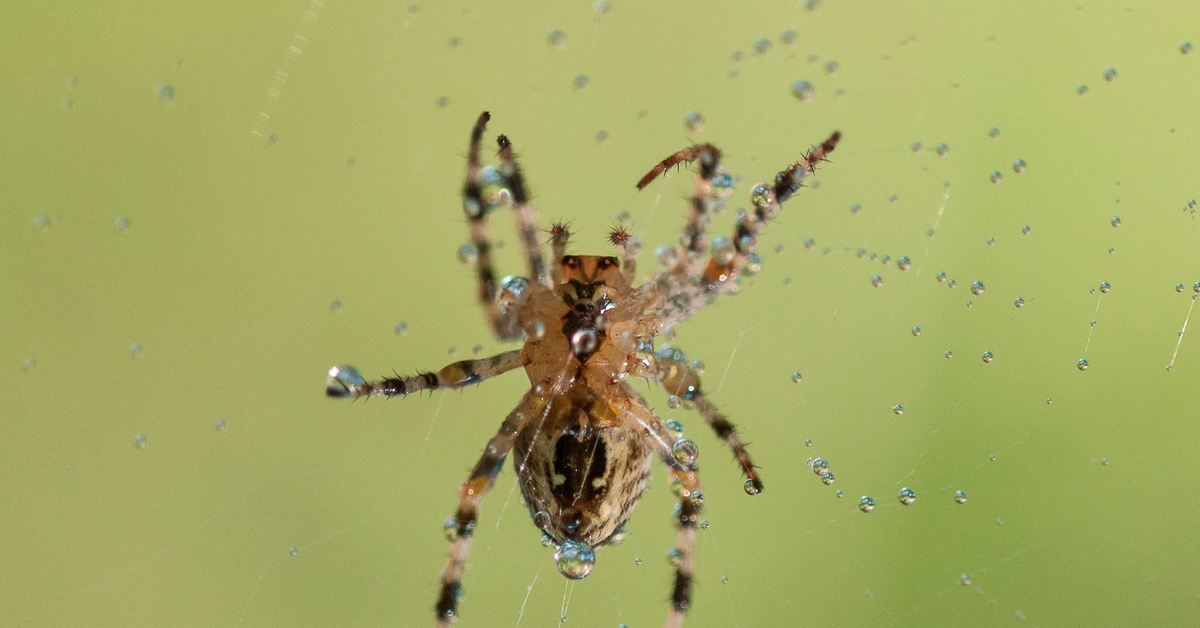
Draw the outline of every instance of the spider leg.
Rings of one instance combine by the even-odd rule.
[[[478,509],[485,495],[492,487],[506,457],[512,447],[516,436],[530,416],[534,415],[539,399],[528,393],[518,406],[506,418],[495,435],[490,439],[472,472],[459,489],[459,503],[455,514],[446,521],[446,531],[452,545],[441,579],[441,585],[435,608],[435,625],[439,628],[448,628],[457,618],[457,602],[462,593],[461,581],[477,519]]]
[[[673,268],[663,270],[651,279],[666,296],[665,303],[659,312],[663,327],[673,326],[686,319],[713,301],[721,294],[736,290],[736,283],[757,245],[757,239],[768,222],[779,212],[781,205],[797,191],[809,174],[815,171],[816,164],[824,160],[827,154],[833,151],[840,138],[840,132],[834,132],[828,139],[808,152],[802,159],[776,175],[774,184],[757,184],[751,189],[750,198],[753,209],[739,218],[730,245],[713,251],[706,263],[701,256],[691,262],[681,259]]]
[[[707,213],[713,202],[712,181],[719,163],[721,152],[717,147],[711,144],[703,144],[689,147],[681,150],[668,157],[654,167],[638,184],[638,188],[642,189],[663,172],[677,164],[699,160],[700,169],[695,178],[695,187],[689,204],[691,209],[688,220],[680,239],[681,249],[680,261],[688,259],[690,252],[695,256],[702,255],[707,242],[705,233],[709,219]]]
[[[472,130],[468,153],[466,178],[463,190],[463,209],[469,224],[470,237],[477,252],[475,265],[478,285],[478,298],[494,334],[501,340],[514,340],[520,338],[521,330],[515,316],[502,310],[496,302],[498,291],[496,275],[493,265],[491,237],[486,218],[488,205],[483,198],[480,159],[480,145],[490,114],[485,111],[478,118]]]
[[[549,266],[550,278],[554,285],[562,284],[563,276],[562,268],[560,262],[565,254],[566,247],[570,239],[571,234],[567,224],[561,222],[557,222],[552,225],[549,231],[552,251],[552,262]]]
[[[399,376],[372,382],[364,382],[355,370],[350,367],[333,367],[329,373],[326,392],[329,397],[358,397],[381,396],[390,397],[410,394],[424,390],[458,388],[473,384],[523,366],[519,349],[486,358],[465,360],[452,363],[435,372],[427,372],[409,376]]]
[[[762,490],[763,484],[745,447],[739,438],[734,426],[707,398],[701,390],[700,374],[694,369],[682,361],[666,358],[656,357],[653,370],[645,376],[660,382],[668,393],[691,403],[717,435],[731,449],[747,479],[746,489],[756,494]]]
[[[549,288],[554,287],[545,263],[538,234],[536,213],[529,201],[520,168],[515,158],[510,140],[503,134],[497,138],[501,163],[501,174],[505,181],[505,186],[512,192],[513,207],[516,217],[517,230],[526,250],[530,278]]]
[[[664,624],[664,628],[679,628],[690,605],[691,597],[695,543],[695,530],[699,520],[703,501],[700,476],[693,460],[685,462],[676,457],[675,444],[680,438],[646,407],[644,400],[631,387],[626,387],[629,396],[626,406],[627,413],[645,430],[645,436],[672,474],[672,485],[680,500],[676,517],[677,540],[675,550],[671,555],[676,571],[671,597],[671,607]]]

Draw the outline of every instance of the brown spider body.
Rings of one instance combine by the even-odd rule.
[[[617,536],[643,494],[652,459],[658,457],[667,468],[679,503],[676,513],[675,577],[666,627],[678,627],[690,605],[695,532],[703,500],[694,443],[665,425],[626,381],[630,376],[659,382],[672,397],[688,403],[732,450],[744,474],[746,493],[759,494],[763,485],[733,426],[702,393],[699,370],[675,350],[652,351],[654,337],[695,313],[722,294],[736,290],[740,273],[754,261],[758,234],[839,140],[837,132],[767,184],[756,185],[751,192],[752,209],[740,216],[731,239],[713,238],[711,256],[705,257],[707,210],[717,205],[712,191],[721,151],[709,144],[686,148],[661,161],[637,184],[640,189],[675,164],[701,161],[679,252],[635,288],[634,282],[639,241],[622,228],[610,234],[610,242],[622,250],[622,257],[564,254],[571,235],[564,224],[553,225],[550,242],[555,262],[545,263],[534,212],[508,137],[499,137],[500,175],[510,196],[530,276],[496,282],[478,152],[489,114],[483,113],[472,130],[463,205],[474,246],[480,302],[492,330],[501,339],[525,339],[521,348],[490,357],[456,362],[436,371],[366,383],[353,367],[330,368],[326,391],[330,397],[397,396],[428,389],[459,388],[521,367],[526,371],[531,387],[489,441],[471,474],[459,489],[459,506],[445,527],[452,544],[435,607],[435,623],[443,628],[456,619],[462,576],[481,503],[510,452],[532,521],[557,548],[555,559],[563,576],[583,579],[595,565],[594,549]]]

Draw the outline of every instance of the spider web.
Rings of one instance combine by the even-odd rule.
[[[603,237],[624,211],[644,244],[641,276],[655,267],[654,246],[677,241],[692,175],[676,171],[638,195],[632,185],[650,164],[691,141],[716,143],[740,184],[709,235],[727,235],[747,191],[836,127],[846,138],[810,186],[791,199],[760,241],[763,271],[661,340],[704,362],[707,394],[738,426],[767,484],[762,496],[745,496],[736,464],[699,417],[647,384],[637,388],[700,445],[705,501],[688,626],[820,625],[1195,624],[1198,549],[1187,498],[1200,484],[1194,453],[1197,353],[1188,330],[1196,299],[1195,132],[1196,55],[1182,53],[1177,25],[1198,23],[1193,4],[1044,6],[872,5],[791,2],[740,7],[549,3],[528,15],[450,4],[368,8],[303,0],[236,15],[206,7],[185,23],[166,13],[126,20],[115,5],[104,15],[119,37],[73,16],[59,26],[14,22],[30,44],[54,43],[62,57],[24,59],[42,75],[76,74],[49,106],[44,85],[12,81],[25,120],[4,148],[13,164],[33,164],[7,206],[32,208],[34,229],[6,229],[0,251],[18,297],[0,351],[16,367],[0,375],[0,405],[10,409],[0,551],[14,576],[0,624],[426,625],[447,549],[438,532],[477,453],[527,385],[516,373],[462,391],[381,403],[337,404],[318,398],[322,369],[347,360],[378,374],[418,370],[509,348],[489,340],[475,303],[472,270],[453,261],[466,232],[454,211],[468,124],[485,107],[516,144],[543,222],[571,220],[577,253],[605,252]],[[509,463],[483,506],[459,605],[464,626],[643,626],[660,624],[671,582],[672,497],[660,465],[621,545],[602,548],[587,580],[564,582],[521,503]],[[492,220],[500,269],[522,268],[507,215]],[[170,104],[153,88],[164,74],[174,80]],[[828,486],[813,470],[820,457],[837,478]],[[789,90],[808,80],[814,97],[801,102]]]

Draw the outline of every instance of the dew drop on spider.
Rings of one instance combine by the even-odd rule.
[[[698,360],[693,360],[690,365],[694,372],[699,376],[703,376],[706,370],[706,365],[702,361]]]
[[[682,401],[680,397],[676,395],[669,395],[667,401],[669,409],[676,410],[682,406]]]
[[[711,184],[713,194],[722,200],[728,198],[733,192],[735,181],[733,175],[726,170],[723,166],[718,166],[714,171]]]
[[[742,274],[748,277],[752,277],[756,275],[761,271],[762,265],[762,258],[756,253],[752,252],[747,257],[747,261],[742,271]]]
[[[669,563],[673,566],[678,567],[682,560],[683,556],[683,552],[678,548],[673,548],[667,552],[667,556]]]
[[[747,479],[744,483],[744,488],[745,492],[749,495],[757,495],[761,492],[761,488],[757,485],[753,479]]]
[[[365,381],[360,372],[352,366],[342,365],[329,368],[326,384],[327,394],[332,397],[345,397],[354,396]]]
[[[901,487],[898,497],[899,501],[904,505],[910,505],[914,503],[916,499],[916,492],[907,487]]]
[[[689,439],[683,438],[676,441],[672,447],[672,454],[675,460],[681,464],[691,466],[695,461],[699,452],[696,443]]]
[[[711,252],[712,260],[716,265],[724,266],[730,263],[734,257],[735,249],[733,242],[722,236],[717,236],[712,240],[711,247]]]
[[[674,419],[668,419],[665,421],[665,425],[668,429],[677,434],[682,434],[684,428],[681,423]]]
[[[752,189],[750,196],[750,201],[755,208],[762,209],[766,209],[775,198],[770,188],[764,184],[759,184]]]
[[[657,248],[655,252],[656,257],[660,264],[665,267],[672,267],[678,262],[678,254],[676,249],[668,245],[662,245]]]
[[[594,567],[595,561],[595,555],[593,550],[587,543],[574,540],[565,540],[555,553],[555,560],[559,570],[565,577],[576,580],[586,577]]]
[[[859,503],[859,509],[865,513],[869,513],[874,510],[875,506],[875,500],[868,496],[861,496]]]
[[[595,351],[598,345],[598,340],[596,331],[592,329],[580,329],[573,334],[570,341],[572,352],[577,356],[582,356],[589,355]]]

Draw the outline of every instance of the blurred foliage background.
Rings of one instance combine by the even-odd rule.
[[[509,348],[491,340],[475,301],[472,271],[455,258],[467,235],[458,200],[470,123],[485,108],[518,149],[543,221],[570,220],[578,253],[611,251],[603,238],[622,211],[646,244],[642,269],[653,268],[655,245],[677,241],[692,177],[681,171],[638,193],[633,184],[656,161],[691,142],[716,142],[742,183],[712,233],[727,232],[752,183],[769,177],[836,128],[845,136],[829,164],[785,208],[762,242],[763,272],[678,329],[677,345],[707,364],[707,390],[742,430],[767,484],[762,496],[747,497],[735,464],[699,418],[643,385],[659,412],[684,423],[702,450],[708,527],[700,533],[692,626],[877,625],[1191,625],[1200,621],[1197,518],[1200,331],[1184,333],[1197,293],[1198,117],[1200,6],[1193,2],[682,2],[352,2],[312,0],[168,3],[32,3],[0,23],[4,183],[0,191],[0,292],[6,302],[0,344],[0,557],[5,575],[1,625],[428,625],[446,549],[440,528],[481,448],[527,385],[517,372],[463,391],[351,405],[322,397],[326,368],[351,362],[370,375],[411,372]],[[505,469],[483,509],[464,584],[462,626],[656,626],[667,609],[672,497],[659,470],[621,545],[602,549],[593,575],[571,586],[558,574]],[[508,214],[493,215],[502,272],[520,272]],[[828,487],[808,468],[810,458],[826,458],[838,480]],[[902,486],[917,492],[912,506],[897,501]],[[808,81],[810,99],[793,94],[796,81]]]

